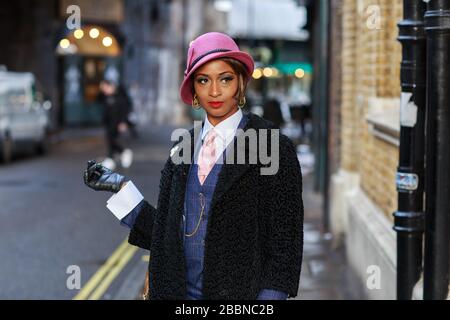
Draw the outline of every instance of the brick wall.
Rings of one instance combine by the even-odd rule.
[[[331,11],[333,13],[330,18],[330,25],[334,26],[330,30],[330,38],[329,75],[330,79],[329,90],[329,146],[329,169],[331,173],[336,172],[340,166],[341,156],[340,152],[341,144],[341,138],[340,134],[341,130],[341,109],[340,109],[342,97],[342,84],[341,80],[342,76],[342,43],[340,40],[342,37],[342,8],[343,0],[330,0]]]
[[[354,17],[356,10],[356,2],[353,0],[343,0],[342,13],[342,73],[341,121],[341,158],[342,168],[349,171],[357,171],[355,157],[356,150],[355,139],[355,127],[357,122],[354,116],[354,111],[356,87],[356,65],[355,61],[356,53],[356,22]]]
[[[370,99],[377,98],[378,104],[383,104],[383,99],[390,100],[401,97],[400,76],[401,46],[396,39],[398,35],[397,23],[402,19],[402,0],[342,0],[342,76],[342,87],[340,100],[341,108],[341,167],[346,170],[359,173],[362,188],[373,202],[390,218],[397,205],[397,194],[395,188],[395,175],[398,162],[398,147],[375,136],[371,132],[367,119]]]

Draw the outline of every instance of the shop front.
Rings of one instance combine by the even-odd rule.
[[[122,79],[122,37],[118,27],[123,19],[123,5],[121,1],[99,1],[99,6],[92,6],[92,3],[85,1],[71,1],[67,3],[61,0],[61,16],[68,20],[66,9],[71,4],[79,5],[81,14],[81,27],[68,30],[66,22],[60,34],[55,50],[59,61],[59,89],[62,108],[59,121],[62,126],[83,126],[100,125],[102,117],[102,108],[97,99],[101,80],[106,79],[119,83]]]

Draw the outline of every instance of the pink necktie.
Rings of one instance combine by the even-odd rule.
[[[214,141],[217,135],[214,129],[211,129],[206,136],[205,143],[202,145],[198,159],[198,177],[202,186],[206,179],[213,166],[214,166],[216,153],[215,152],[215,145]]]

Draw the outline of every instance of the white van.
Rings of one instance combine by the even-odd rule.
[[[9,72],[0,70],[0,162],[9,162],[14,152],[24,148],[31,149],[39,153],[44,153],[48,151],[49,143],[49,130],[50,124],[48,111],[51,107],[50,101],[43,101],[41,94],[35,91],[35,78],[33,74],[29,73],[23,73]]]

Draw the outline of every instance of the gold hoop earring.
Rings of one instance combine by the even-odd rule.
[[[197,98],[197,96],[195,93],[192,101],[192,105],[195,110],[199,110],[201,107]]]
[[[242,109],[245,105],[246,104],[246,100],[245,96],[241,98],[240,98],[238,103],[238,107]]]

